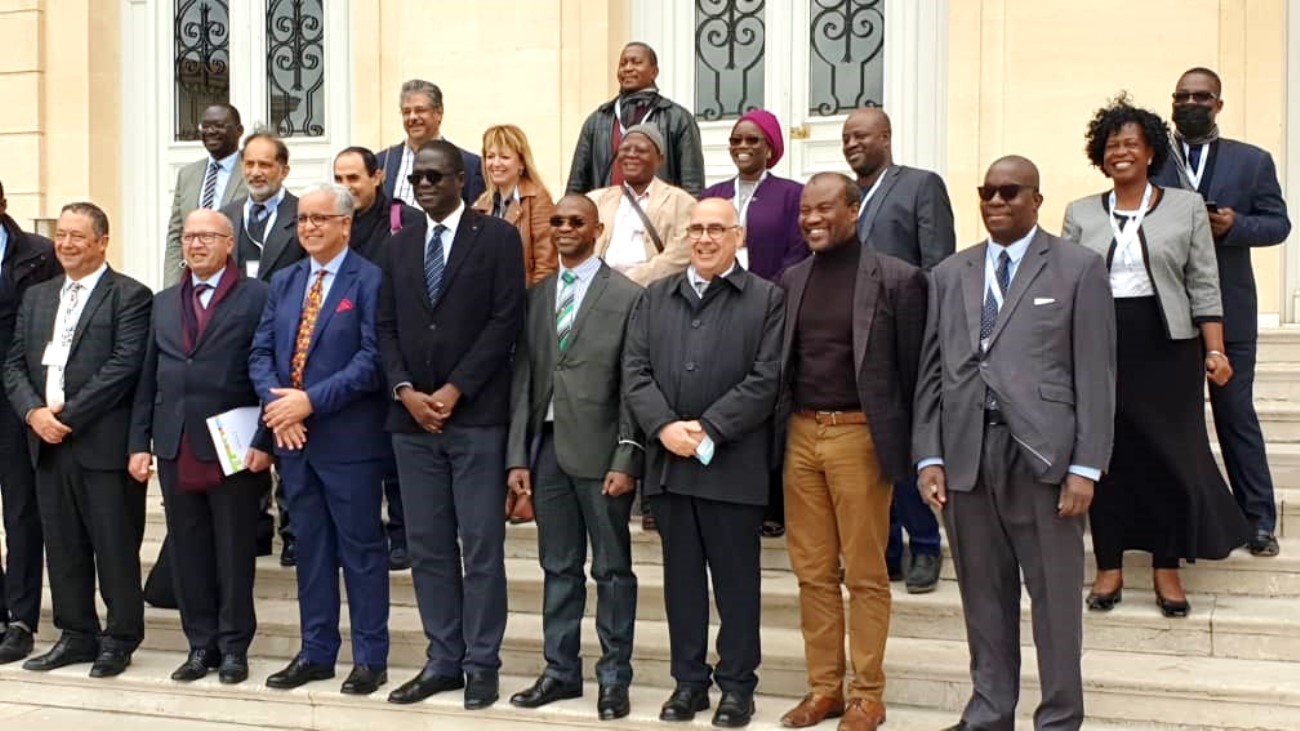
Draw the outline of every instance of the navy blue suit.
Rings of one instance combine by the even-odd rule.
[[[471,206],[485,190],[485,184],[482,173],[482,162],[479,156],[467,150],[457,147],[460,152],[465,174],[462,198],[467,206]],[[378,165],[386,172],[383,187],[384,194],[391,200],[395,199],[394,192],[401,165],[402,151],[405,141],[385,149],[378,153],[377,158]],[[401,201],[410,206],[419,207],[415,201]]]
[[[375,327],[381,278],[380,269],[350,251],[344,258],[316,319],[302,383],[314,409],[305,422],[308,442],[301,451],[276,448],[276,458],[297,535],[297,572],[303,658],[312,664],[334,665],[340,645],[338,572],[341,565],[348,595],[354,663],[383,668],[387,666],[389,594],[386,542],[380,517],[382,468],[388,452],[383,424],[387,407]],[[275,274],[250,355],[250,375],[263,404],[275,400],[269,390],[290,385],[291,362],[310,273],[311,259],[304,259]]]
[[[1277,523],[1273,486],[1253,397],[1257,331],[1257,295],[1251,260],[1251,248],[1281,244],[1288,236],[1291,226],[1271,155],[1260,148],[1236,140],[1221,139],[1208,145],[1199,191],[1206,200],[1233,210],[1236,218],[1226,235],[1215,240],[1224,315],[1225,345],[1235,376],[1224,387],[1210,386],[1215,425],[1228,477],[1236,499],[1257,534],[1273,534]],[[1182,156],[1181,144],[1152,179],[1157,184],[1173,187],[1180,186],[1174,155]]]

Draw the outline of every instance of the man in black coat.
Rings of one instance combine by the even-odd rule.
[[[0,645],[0,664],[12,663],[29,655],[33,648],[33,636],[38,626],[42,589],[43,543],[36,495],[34,470],[26,448],[26,427],[12,409],[0,409],[0,493],[6,537],[6,569],[0,571],[0,625],[8,625]],[[15,320],[24,294],[29,287],[60,275],[62,271],[49,240],[36,234],[24,233],[7,213],[7,203],[0,183],[0,348],[7,352],[13,339]]]
[[[240,407],[258,407],[260,402],[247,372],[249,350],[268,294],[265,283],[242,275],[233,257],[233,233],[229,220],[217,212],[199,208],[186,218],[180,240],[188,276],[155,296],[149,341],[132,411],[129,470],[136,481],[147,482],[155,454],[164,497],[173,575],[182,624],[190,649],[188,658],[172,675],[173,680],[190,683],[218,667],[221,683],[239,683],[248,677],[247,652],[256,628],[253,594],[257,536],[248,528],[257,522],[261,495],[270,488],[271,437],[263,430],[259,444],[236,456],[245,468],[225,477],[205,420]]]
[[[715,678],[723,693],[712,723],[726,727],[746,726],[752,715],[760,652],[760,528],[766,508],[773,441],[773,414],[779,390],[784,297],[780,288],[745,271],[734,260],[745,233],[729,200],[705,199],[694,208],[689,229],[692,262],[686,271],[651,283],[631,320],[623,359],[625,400],[648,441],[644,491],[661,533],[666,580],[665,599],[670,634],[672,674],[678,685],[659,715],[664,721],[687,721],[709,706],[708,688]],[[709,613],[707,590],[711,575],[721,623],[717,641],[719,661],[716,671],[707,665]]]

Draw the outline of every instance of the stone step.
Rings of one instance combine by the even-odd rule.
[[[1300,363],[1300,326],[1284,326],[1284,327],[1260,329],[1258,338],[1257,361],[1261,364],[1276,362]]]
[[[1254,394],[1256,399],[1269,400],[1285,400],[1300,403],[1300,362],[1270,360],[1257,363],[1254,384]]]
[[[1255,404],[1260,423],[1267,445],[1300,443],[1300,401],[1293,401],[1257,398]],[[1217,442],[1211,408],[1207,401],[1205,408],[1209,436],[1212,444]]]

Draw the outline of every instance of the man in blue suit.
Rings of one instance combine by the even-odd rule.
[[[1197,67],[1183,73],[1173,94],[1173,120],[1177,130],[1171,143],[1173,153],[1152,181],[1160,185],[1197,190],[1205,199],[1216,249],[1224,314],[1225,349],[1235,375],[1225,386],[1209,386],[1215,425],[1229,481],[1237,500],[1254,531],[1248,547],[1255,556],[1277,556],[1275,495],[1253,397],[1257,333],[1257,297],[1251,261],[1251,248],[1278,245],[1287,238],[1291,225],[1270,154],[1253,145],[1220,137],[1215,118],[1223,106],[1221,80],[1213,70]]]
[[[275,436],[277,462],[297,533],[297,574],[302,642],[300,653],[286,668],[268,677],[268,687],[286,689],[334,676],[334,666],[340,646],[338,573],[341,566],[348,596],[354,669],[342,686],[343,694],[371,694],[386,682],[389,597],[386,542],[380,516],[382,470],[387,451],[384,423],[387,407],[375,328],[381,271],[348,248],[354,206],[346,187],[330,184],[313,189],[299,200],[297,227],[299,240],[309,257],[275,274],[250,355],[250,375],[264,406],[262,419]]]
[[[391,202],[417,206],[415,194],[409,180],[416,154],[426,142],[443,139],[440,129],[443,116],[443,99],[441,89],[431,82],[413,78],[402,85],[400,99],[402,120],[407,139],[382,151],[377,156],[379,165],[384,171],[383,191]],[[461,197],[467,206],[472,206],[485,189],[481,159],[478,155],[457,147],[465,173]]]

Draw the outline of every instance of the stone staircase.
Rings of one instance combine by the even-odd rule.
[[[634,556],[640,581],[632,716],[617,723],[599,723],[594,715],[594,686],[583,699],[562,702],[537,712],[509,707],[505,697],[528,684],[541,669],[542,572],[537,564],[536,529],[530,525],[508,529],[507,554],[511,613],[503,649],[502,701],[489,711],[470,715],[461,708],[459,693],[446,694],[410,708],[385,704],[385,692],[414,674],[423,662],[424,646],[409,572],[392,574],[390,685],[370,699],[341,696],[337,688],[348,669],[346,644],[337,679],[288,692],[266,690],[261,681],[298,650],[298,623],[294,574],[271,558],[259,559],[257,587],[259,627],[250,682],[231,688],[210,678],[188,686],[169,681],[170,671],[183,660],[186,645],[176,612],[147,609],[147,639],[130,670],[116,680],[90,680],[83,665],[40,676],[11,665],[0,669],[0,701],[168,717],[202,719],[281,729],[337,730],[367,728],[435,729],[452,722],[478,722],[484,729],[544,727],[637,729],[664,728],[655,718],[671,684],[663,600],[663,571],[657,536],[633,529]],[[1085,613],[1083,669],[1090,729],[1264,729],[1282,731],[1300,728],[1300,329],[1263,333],[1257,393],[1278,492],[1282,554],[1276,559],[1255,559],[1241,550],[1223,562],[1200,562],[1183,573],[1194,611],[1187,619],[1165,620],[1155,608],[1148,563],[1136,553],[1126,565],[1126,600],[1110,614]],[[968,662],[959,597],[949,562],[936,592],[921,596],[908,595],[896,584],[891,634],[886,656],[888,729],[940,729],[954,723],[969,693]],[[763,542],[763,657],[756,729],[779,729],[778,718],[805,690],[796,583],[782,540]],[[1021,726],[1027,728],[1039,690],[1027,610],[1022,627],[1024,685]],[[165,530],[155,485],[142,557],[147,569],[152,564]],[[590,617],[583,636],[588,667],[599,652]],[[702,714],[694,725],[707,728],[709,714]],[[49,641],[48,600],[43,640]],[[594,590],[589,592],[588,615],[594,610]]]

